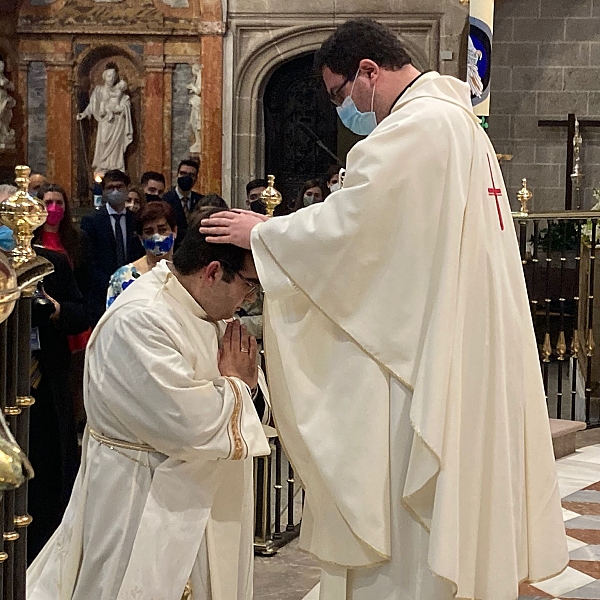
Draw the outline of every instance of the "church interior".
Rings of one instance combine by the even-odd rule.
[[[49,469],[48,482],[71,477],[63,467],[43,455],[60,451],[31,415],[41,408],[41,387],[31,391],[38,361],[29,325],[42,282],[53,268],[28,245],[43,222],[33,199],[42,182],[67,200],[74,229],[102,206],[102,180],[109,170],[126,172],[129,190],[143,207],[151,196],[182,190],[192,199],[215,195],[232,208],[247,208],[271,189],[283,215],[328,197],[351,148],[363,138],[344,127],[313,68],[315,52],[340,24],[355,17],[373,18],[394,30],[418,69],[458,78],[470,84],[474,108],[497,153],[508,194],[528,292],[551,428],[570,558],[568,569],[549,581],[521,585],[519,600],[562,599],[600,600],[600,349],[600,274],[595,269],[600,225],[600,0],[0,0],[0,221],[15,231],[17,246],[0,253],[0,400],[5,422],[0,433],[0,452],[26,469]],[[254,458],[254,599],[259,600],[318,600],[320,572],[318,562],[297,547],[303,508],[302,486],[273,427],[270,456]],[[4,600],[26,600],[26,572],[37,539],[30,533],[45,508],[44,476],[26,482],[14,472],[15,482],[2,479],[4,519],[0,527],[0,593]],[[85,419],[81,388],[85,342],[69,355],[70,371],[62,374],[61,384],[74,417],[72,427],[81,444]],[[30,463],[22,450],[38,442],[46,445]],[[51,529],[59,524],[65,501],[59,500],[48,525]],[[68,338],[84,335],[94,323],[87,323]],[[163,183],[160,193],[147,190],[150,183]],[[93,275],[85,274],[80,287],[92,285]],[[42,532],[38,552],[52,531]],[[502,191],[491,186],[492,199]],[[193,206],[181,212],[184,222]],[[77,258],[71,262],[77,280]],[[186,191],[182,180],[192,177]]]

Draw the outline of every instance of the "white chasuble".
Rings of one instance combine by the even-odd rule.
[[[564,570],[568,557],[547,412],[525,284],[507,194],[492,145],[472,112],[468,85],[453,78],[430,73],[419,78],[401,97],[388,117],[349,153],[344,188],[331,194],[326,201],[256,226],[252,233],[252,248],[265,293],[265,345],[274,416],[288,455],[307,489],[300,544],[326,565],[321,598],[388,599],[476,598],[483,600],[511,600],[517,597],[519,581],[541,581]]]
[[[73,494],[61,525],[28,570],[28,600],[180,600],[190,579],[193,600],[252,600],[253,486],[252,457],[269,453],[269,446],[246,384],[237,379],[221,377],[217,363],[217,350],[223,327],[209,321],[201,308],[183,288],[164,261],[129,287],[117,300],[95,328],[87,350],[84,387],[88,426],[84,439],[82,463]]]

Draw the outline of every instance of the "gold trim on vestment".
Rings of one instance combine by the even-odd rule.
[[[148,445],[135,443],[108,437],[103,435],[88,427],[88,430],[92,438],[102,445],[103,445],[131,461],[136,463],[148,469],[149,465],[139,460],[120,451],[119,449],[123,449],[151,453],[156,453],[157,451],[152,447]]]
[[[228,377],[225,377],[232,389],[234,396],[234,406],[230,420],[231,433],[233,437],[232,444],[232,451],[229,457],[233,460],[240,460],[246,457],[244,450],[246,446],[245,442],[241,433],[240,421],[243,405],[243,401],[241,393],[236,383]]]
[[[127,449],[136,451],[147,452],[157,452],[153,447],[142,443],[135,443],[105,436],[88,427],[90,435],[98,442],[112,449],[117,448]]]

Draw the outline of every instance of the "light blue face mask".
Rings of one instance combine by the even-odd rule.
[[[0,249],[7,252],[12,250],[16,246],[15,241],[13,235],[13,231],[6,226],[0,224]]]
[[[377,127],[377,120],[373,108],[375,87],[373,93],[371,107],[371,111],[362,113],[358,109],[352,97],[354,86],[359,73],[357,73],[352,86],[351,94],[345,98],[341,106],[336,108],[339,118],[345,126],[357,135],[368,135]]]

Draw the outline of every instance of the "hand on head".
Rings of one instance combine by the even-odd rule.
[[[200,233],[207,236],[206,241],[213,243],[229,243],[249,250],[251,248],[250,243],[250,237],[252,229],[259,224],[269,219],[266,216],[250,211],[239,209],[212,214],[210,218],[201,220]]]

